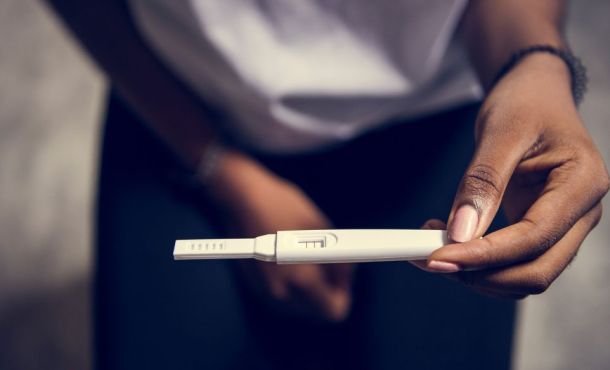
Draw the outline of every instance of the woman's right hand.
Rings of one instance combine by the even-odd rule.
[[[278,230],[321,229],[331,228],[330,222],[317,206],[295,185],[275,175],[254,160],[239,152],[229,151],[221,158],[218,169],[209,188],[210,193],[227,214],[230,228],[239,237],[252,237],[277,232]],[[270,303],[285,312],[302,316],[320,318],[333,321],[340,321],[348,315],[351,304],[351,284],[355,264],[305,265],[279,265],[272,263],[248,260],[240,263],[253,288]]]

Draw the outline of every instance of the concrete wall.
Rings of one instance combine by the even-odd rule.
[[[0,369],[88,369],[90,360],[90,342],[89,289],[91,260],[91,210],[96,163],[99,123],[102,112],[105,84],[100,74],[46,8],[34,0],[0,0]],[[576,261],[546,294],[526,300],[521,306],[515,363],[516,369],[610,369],[610,352],[607,348],[610,338],[610,218],[606,217],[586,242]],[[607,38],[610,33],[610,1],[580,0],[572,2],[569,33],[574,49],[582,56],[590,70],[591,88],[582,109],[585,121],[604,153],[606,160],[610,162],[610,49]]]

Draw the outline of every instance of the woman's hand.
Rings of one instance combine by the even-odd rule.
[[[315,205],[298,187],[276,176],[250,158],[236,152],[228,152],[223,158],[214,181],[211,185],[211,193],[225,211],[230,220],[229,224],[239,236],[253,237],[282,230],[307,229],[325,229],[331,227],[330,222]],[[274,263],[254,261],[244,261],[240,263],[249,280],[256,282],[252,287],[277,308],[288,313],[337,321],[344,319],[349,312],[351,304],[351,284],[354,264],[304,265],[278,265]]]
[[[430,271],[445,272],[473,288],[489,295],[516,298],[544,292],[575,256],[581,243],[601,218],[601,200],[610,187],[609,177],[601,156],[581,121],[571,95],[569,73],[561,59],[551,55],[539,53],[526,57],[493,88],[483,105],[476,124],[476,151],[459,187],[448,221],[448,234],[455,243],[439,249],[430,256],[424,267]],[[512,225],[480,238],[487,230],[501,203]],[[432,221],[426,226],[436,228],[444,226],[437,221]]]

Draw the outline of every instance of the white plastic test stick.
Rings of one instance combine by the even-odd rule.
[[[173,254],[175,260],[252,258],[264,261],[274,261],[280,264],[362,262],[406,260],[418,260],[425,259],[435,250],[447,244],[446,232],[442,230],[306,230],[284,231],[248,239],[220,239],[176,240]]]

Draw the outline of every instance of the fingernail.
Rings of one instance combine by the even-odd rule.
[[[469,205],[463,205],[456,211],[450,230],[449,235],[452,240],[456,242],[465,242],[472,239],[478,223],[478,213],[475,208]]]
[[[446,273],[452,273],[457,272],[461,269],[458,265],[453,263],[433,260],[427,263],[427,269],[433,272]]]

